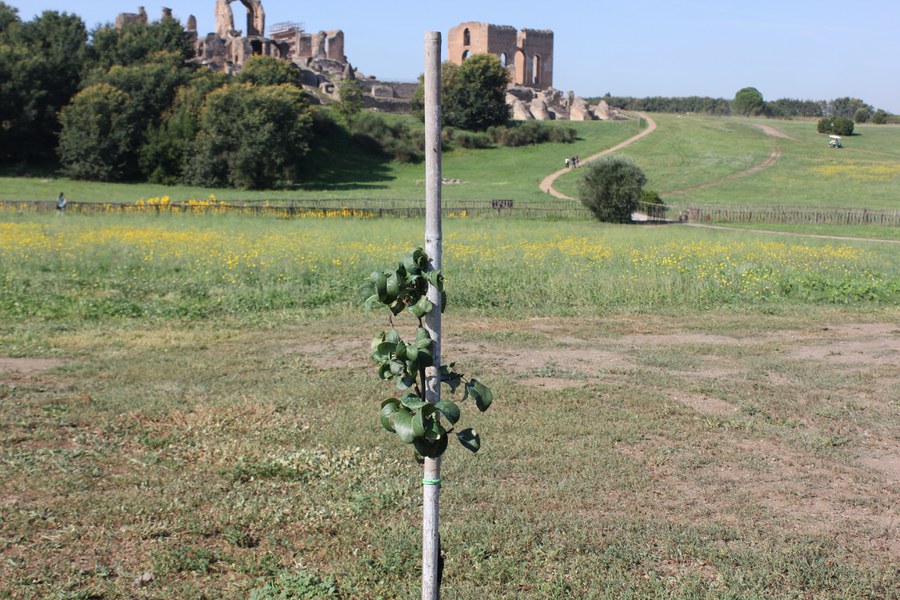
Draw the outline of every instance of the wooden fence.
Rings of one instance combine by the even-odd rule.
[[[424,218],[424,202],[410,200],[366,198],[354,199],[325,199],[309,200],[198,202],[153,204],[102,202],[70,202],[66,211],[84,214],[173,214],[220,215],[231,214],[289,219],[327,217],[368,218],[397,217]],[[655,205],[642,203],[639,209],[649,223],[679,222],[712,223],[763,223],[900,226],[900,210],[873,210],[867,209],[764,206],[703,206]],[[548,220],[589,220],[592,214],[578,202],[560,200],[536,202],[505,199],[444,202],[443,215],[450,218],[518,218]],[[55,210],[55,201],[18,201],[0,200],[0,209],[28,212],[51,212]]]
[[[702,223],[769,223],[847,225],[867,225],[900,226],[900,210],[876,210],[861,208],[784,207],[780,206],[689,206],[679,209],[672,207],[669,212],[670,218],[691,222]]]
[[[317,200],[204,202],[143,204],[106,202],[69,202],[65,211],[80,214],[194,214],[199,215],[230,214],[290,219],[295,218],[336,217],[364,218],[399,217],[424,217],[425,211],[424,202],[384,199],[319,199]],[[590,213],[580,204],[568,201],[546,202],[527,202],[502,199],[478,201],[456,201],[443,204],[444,217],[494,218],[498,217],[552,220],[581,220],[590,218]],[[55,201],[0,201],[0,209],[15,210],[25,212],[51,212],[55,210]]]

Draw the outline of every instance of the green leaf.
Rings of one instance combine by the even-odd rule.
[[[406,408],[401,408],[394,413],[393,423],[394,429],[397,434],[404,443],[412,443],[416,438],[413,428],[413,420],[414,414]]]
[[[401,338],[399,332],[393,328],[383,333],[385,342],[395,343],[399,343]]]
[[[396,376],[404,375],[406,369],[405,368],[405,364],[394,360],[389,363],[391,373]]]
[[[420,398],[414,394],[408,394],[400,398],[399,402],[404,406],[412,410],[417,410],[428,404],[428,403]]]
[[[449,386],[452,394],[455,392],[462,380],[462,375],[452,370],[455,363],[451,363],[448,365],[442,365],[440,369],[441,382]]]
[[[417,345],[410,345],[405,347],[405,357],[407,361],[415,362],[419,354],[419,349]]]
[[[414,305],[409,307],[408,310],[414,314],[418,318],[422,318],[433,309],[433,305],[427,298],[423,296]]]
[[[406,343],[401,342],[396,345],[396,350],[395,348],[394,354],[397,360],[402,361],[406,360],[408,358],[407,353],[407,347]],[[412,348],[416,348],[414,345]]]
[[[400,404],[395,398],[390,398],[381,403],[380,420],[383,427],[390,432],[394,432],[393,420],[394,414],[399,410]]]
[[[416,382],[415,377],[408,374],[406,374],[401,377],[397,378],[396,384],[396,388],[402,390],[407,389],[413,386]]]
[[[426,431],[426,425],[425,423],[426,419],[424,411],[419,411],[414,414],[412,421],[413,431],[417,438],[424,436]]]
[[[424,437],[429,441],[436,441],[442,436],[446,434],[446,432],[437,419],[432,419],[426,423],[426,429]]]
[[[386,303],[387,291],[387,277],[382,272],[373,272],[370,276],[375,288],[375,292],[380,302]]]
[[[432,353],[430,349],[423,349],[418,351],[417,361],[418,367],[428,367],[433,366],[434,361]]]
[[[459,420],[461,416],[461,412],[459,406],[450,400],[442,400],[436,404],[436,409],[452,424],[456,424]]]
[[[416,338],[417,346],[421,342],[426,341],[430,343],[432,339],[427,329],[423,327],[417,327]],[[423,346],[419,346],[420,348]]]
[[[473,428],[468,428],[461,431],[456,434],[459,441],[464,447],[474,453],[480,449],[480,437]]]
[[[380,379],[385,380],[389,380],[394,376],[391,370],[389,362],[382,363],[379,368],[379,375]]]
[[[440,292],[444,292],[444,285],[445,279],[442,274],[441,270],[433,270],[428,272],[424,274],[425,279],[432,285]]]
[[[366,298],[364,304],[364,309],[367,314],[371,311],[374,305],[378,300],[377,294],[373,294]]]
[[[490,406],[493,400],[493,393],[488,387],[475,379],[471,379],[466,385],[466,394],[472,396],[478,409],[482,412],[486,411]]]
[[[386,284],[386,303],[393,303],[400,296],[400,280],[397,273],[392,273],[387,277]]]
[[[435,458],[443,454],[447,447],[448,443],[448,437],[445,433],[441,433],[437,439],[433,440],[424,437],[416,438],[413,443],[417,452],[424,457]]]
[[[421,247],[417,247],[409,252],[403,259],[403,264],[407,271],[412,274],[423,270],[427,267],[429,260],[427,253]]]

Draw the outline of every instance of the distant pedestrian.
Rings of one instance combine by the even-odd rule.
[[[67,204],[67,200],[64,195],[61,191],[56,202],[56,209],[61,213],[65,211]]]
[[[567,157],[565,160],[565,166],[567,169],[570,168],[570,159]]]

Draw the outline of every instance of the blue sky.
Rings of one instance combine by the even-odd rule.
[[[382,79],[412,81],[423,71],[423,40],[425,31],[446,31],[463,21],[479,21],[522,28],[553,29],[555,36],[554,87],[580,95],[679,96],[694,95],[732,98],[737,90],[753,85],[767,98],[830,99],[849,95],[894,113],[900,113],[900,3],[895,0],[761,0],[736,2],[729,0],[631,0],[626,2],[467,0],[438,1],[434,0],[299,2],[295,0],[263,0],[267,25],[289,21],[303,22],[308,31],[342,29],[346,37],[345,52],[354,67]],[[162,6],[169,6],[183,23],[191,13],[196,16],[200,35],[213,31],[215,0],[114,0],[6,0],[27,21],[46,9],[81,15],[89,27],[114,20],[118,12],[135,12],[142,1],[151,19],[159,18]],[[238,1],[232,5],[237,27],[242,28],[244,9]]]

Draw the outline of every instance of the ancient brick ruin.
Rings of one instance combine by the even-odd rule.
[[[451,62],[461,64],[471,55],[486,53],[496,55],[509,72],[512,86],[507,92],[507,103],[511,106],[513,119],[520,120],[586,120],[619,118],[604,102],[592,107],[584,99],[577,97],[571,92],[564,94],[553,88],[553,65],[554,35],[551,30],[519,29],[509,26],[465,21],[448,32],[448,57]]]
[[[302,83],[326,96],[337,97],[336,83],[350,78],[357,79],[364,92],[364,106],[403,113],[416,87],[415,83],[384,82],[364,76],[351,66],[344,52],[345,44],[344,32],[338,29],[308,32],[302,23],[291,22],[272,25],[266,35],[265,13],[261,0],[215,0],[215,31],[203,37],[198,36],[195,16],[189,15],[185,29],[193,42],[196,53],[195,61],[216,70],[232,74],[239,73],[247,59],[255,55],[269,56],[292,62],[300,69]],[[525,29],[475,22],[465,22],[451,29],[447,38],[449,60],[460,65],[468,56],[481,53],[495,54],[509,71],[512,85],[506,96],[514,119],[567,120],[615,119],[618,115],[603,103],[594,107],[571,92],[564,94],[553,88],[554,33],[550,30]],[[116,27],[120,29],[129,24],[145,24],[149,21],[143,6],[135,13],[120,13],[116,19]],[[241,29],[236,28],[232,5],[237,1],[246,9],[246,21]],[[162,19],[173,19],[171,8],[162,8]]]
[[[273,24],[266,32],[265,12],[261,0],[215,0],[215,31],[202,37],[198,35],[196,18],[192,14],[188,17],[185,27],[187,34],[193,42],[196,54],[195,61],[216,70],[232,74],[239,73],[247,59],[255,55],[269,56],[292,62],[300,69],[302,83],[309,88],[315,88],[325,96],[337,97],[336,84],[345,79],[352,78],[357,80],[365,93],[364,105],[382,110],[398,112],[408,110],[408,101],[416,87],[414,83],[383,82],[363,75],[351,66],[344,52],[344,32],[338,29],[307,32],[302,23],[293,22]],[[137,13],[120,13],[116,20],[117,29],[129,24],[148,22],[146,11],[141,6]],[[232,7],[238,1],[246,10],[246,21],[241,29],[237,28]],[[171,8],[163,8],[163,19],[172,18]]]
[[[524,29],[517,31],[514,27],[476,22],[465,22],[451,29],[448,34],[448,57],[451,62],[461,64],[469,55],[487,53],[497,55],[510,72],[510,80],[516,85],[542,90],[552,88],[553,76],[553,57],[554,35],[551,30]]]

